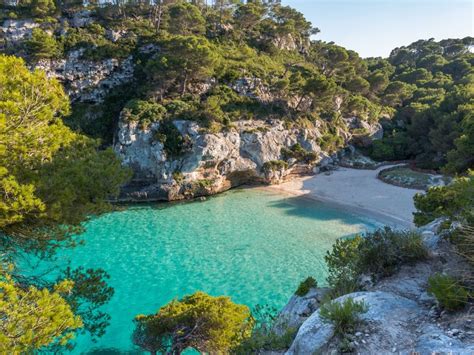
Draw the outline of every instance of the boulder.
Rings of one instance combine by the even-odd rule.
[[[289,329],[298,329],[310,315],[314,313],[318,308],[328,290],[327,288],[313,288],[304,296],[293,295],[289,301],[279,314],[275,322],[274,330],[277,335],[283,335]]]
[[[368,307],[368,311],[361,315],[361,319],[370,330],[366,335],[363,342],[358,342],[356,346],[356,352],[370,354],[391,353],[393,348],[399,349],[403,348],[408,349],[412,348],[415,343],[415,336],[410,325],[422,316],[423,312],[415,301],[388,292],[376,291],[374,292],[356,292],[338,298],[333,302],[342,302],[349,298],[359,302],[363,301]],[[293,343],[286,355],[323,353],[334,347],[337,341],[334,337],[334,326],[330,323],[325,322],[320,316],[319,309],[307,319],[300,328]]]

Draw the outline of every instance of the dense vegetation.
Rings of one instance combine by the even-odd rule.
[[[117,193],[120,186],[129,176],[111,150],[98,150],[98,142],[73,132],[63,124],[62,119],[69,111],[69,101],[58,82],[54,80],[48,80],[43,72],[38,71],[30,72],[21,59],[0,55],[0,81],[2,89],[0,99],[0,311],[2,322],[0,334],[0,350],[7,353],[32,351],[43,346],[68,345],[74,331],[79,328],[96,336],[102,335],[110,317],[96,308],[109,299],[113,291],[104,283],[107,276],[103,270],[68,269],[61,272],[56,282],[22,274],[15,266],[19,256],[25,252],[37,255],[40,259],[52,257],[58,247],[70,247],[78,242],[76,235],[84,230],[82,223],[91,217],[111,209],[105,200]]]
[[[212,297],[200,291],[192,295],[186,296],[179,300],[175,300],[160,308],[156,314],[148,315],[138,315],[135,319],[136,327],[132,337],[134,343],[152,354],[160,353],[181,354],[186,348],[193,348],[201,352],[212,353],[226,353],[237,346],[250,336],[254,321],[247,306],[233,304],[229,297]]]
[[[318,142],[324,150],[335,151],[343,145],[342,133],[347,127],[344,118],[356,116],[366,123],[382,122],[386,135],[366,150],[374,158],[382,160],[414,159],[418,167],[465,174],[474,166],[474,99],[472,39],[424,40],[394,50],[388,59],[375,58],[363,59],[356,53],[333,44],[309,39],[318,32],[298,11],[275,2],[219,0],[208,6],[201,1],[113,2],[89,1],[87,6],[72,0],[19,0],[15,6],[5,1],[1,7],[3,19],[34,18],[39,24],[27,39],[14,46],[4,46],[4,53],[22,57],[29,64],[66,57],[73,50],[82,49],[81,58],[95,62],[110,58],[122,60],[131,56],[135,67],[134,81],[111,91],[102,103],[74,102],[72,106],[58,82],[47,78],[43,72],[28,70],[23,60],[10,56],[0,55],[0,316],[0,352],[30,352],[47,347],[54,352],[60,346],[70,346],[75,332],[84,331],[101,337],[110,318],[97,308],[112,298],[113,290],[105,283],[108,276],[103,270],[65,269],[53,281],[22,274],[15,264],[22,253],[33,253],[41,259],[53,257],[58,248],[74,246],[86,220],[111,209],[106,199],[114,195],[129,176],[110,149],[101,149],[111,144],[119,115],[145,129],[157,121],[162,123],[152,137],[163,143],[169,156],[178,156],[188,149],[186,140],[170,122],[174,119],[193,119],[212,132],[228,129],[238,119],[283,119],[287,125],[318,126],[321,132]],[[135,343],[150,351],[191,346],[204,351],[219,351],[237,347],[243,353],[280,342],[266,326],[255,326],[247,308],[232,304],[227,298],[215,298],[199,293],[162,307],[155,315],[136,317]],[[360,275],[387,276],[402,264],[423,259],[426,255],[419,235],[382,230],[368,235],[338,242],[326,259],[330,272],[329,280],[334,296],[359,288]],[[473,201],[472,172],[459,178],[450,186],[435,188],[416,198],[416,223],[421,225],[441,216],[470,227],[473,222]],[[327,317],[345,328],[355,321],[344,308],[332,308],[328,304]],[[287,158],[309,163],[317,157],[296,145],[281,153]],[[85,8],[91,12],[83,26],[67,26],[60,19],[73,17]],[[431,287],[432,293],[443,293],[451,280],[433,278]],[[246,83],[256,88],[257,95],[240,95],[237,87]],[[264,168],[269,171],[285,168],[286,161],[268,161]],[[303,294],[317,283],[309,278],[296,293]],[[199,328],[198,337],[182,337],[183,332]],[[226,314],[228,322],[222,324],[222,314]],[[455,308],[448,299],[445,307]]]
[[[67,121],[71,126],[108,142],[112,140],[114,123],[124,106],[137,111],[126,116],[146,127],[150,122],[180,118],[197,120],[212,131],[224,129],[237,119],[282,118],[293,124],[318,124],[323,132],[320,142],[324,149],[335,150],[341,146],[340,128],[345,126],[342,117],[357,116],[371,123],[381,120],[386,130],[386,138],[375,143],[369,152],[374,158],[384,160],[415,159],[418,167],[433,169],[445,168],[448,172],[462,172],[473,166],[473,54],[469,51],[474,39],[421,40],[408,46],[394,49],[388,59],[376,58],[362,59],[356,53],[331,43],[310,40],[310,36],[319,32],[298,11],[275,2],[219,0],[207,5],[202,1],[177,0],[150,2],[90,2],[86,8],[80,1],[46,1],[24,0],[14,6],[2,5],[4,18],[36,18],[42,25],[34,29],[32,37],[19,46],[5,49],[30,61],[63,57],[72,50],[83,48],[82,57],[95,61],[107,58],[124,59],[132,54],[136,70],[134,83],[121,89],[121,94],[111,93],[101,105],[79,104],[73,106],[73,113]],[[64,27],[58,19],[62,17],[71,18],[85,8],[92,12],[82,27]],[[260,96],[253,97],[241,96],[234,90],[244,79],[260,90]]]
[[[473,74],[474,54],[469,51],[473,38],[443,40],[436,43],[433,39],[418,41],[408,46],[395,49],[387,60],[370,60],[374,73],[382,73],[391,79],[381,98],[383,102],[397,109],[393,119],[384,122],[387,133],[384,139],[374,144],[372,154],[375,158],[391,160],[414,159],[418,167],[430,169],[444,168],[448,172],[461,172],[473,167],[474,158],[474,116],[474,91]]]

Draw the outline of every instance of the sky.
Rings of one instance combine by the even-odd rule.
[[[400,46],[407,45],[419,39],[435,38],[437,40],[448,38],[462,38],[468,36],[474,36],[474,0],[282,0],[282,4],[291,6],[302,12],[313,25],[322,31],[315,38],[329,42],[332,41],[348,49],[356,50],[362,57],[382,56],[387,57],[392,49]]]

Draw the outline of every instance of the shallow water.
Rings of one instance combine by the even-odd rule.
[[[64,266],[69,258],[72,266],[101,267],[111,275],[110,284],[116,290],[113,299],[103,308],[113,317],[106,333],[97,343],[92,343],[87,336],[80,336],[74,353],[121,353],[134,350],[130,337],[133,327],[132,320],[135,315],[155,312],[158,308],[172,299],[199,290],[215,295],[230,295],[234,301],[253,307],[258,304],[268,304],[281,309],[301,280],[311,275],[323,285],[326,272],[323,257],[337,238],[346,237],[361,231],[375,229],[377,222],[332,208],[316,202],[257,189],[232,191],[200,202],[132,207],[124,211],[112,213],[93,220],[87,224],[87,232],[83,235],[86,245],[62,252],[56,266]]]

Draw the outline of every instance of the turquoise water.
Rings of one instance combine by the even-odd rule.
[[[312,274],[322,284],[326,273],[323,257],[336,239],[376,227],[376,222],[325,206],[316,202],[255,189],[232,191],[201,202],[132,207],[124,211],[112,213],[93,220],[87,224],[87,231],[83,236],[86,244],[61,253],[57,266],[63,267],[69,258],[72,266],[101,267],[111,275],[110,284],[116,290],[113,299],[103,308],[113,317],[106,333],[97,343],[92,343],[87,336],[79,337],[75,353],[98,353],[125,352],[135,350],[129,338],[133,328],[132,319],[136,314],[153,312],[173,298],[201,290],[213,295],[230,295],[234,301],[253,307],[257,304],[269,304],[278,308],[284,305],[301,280]]]

